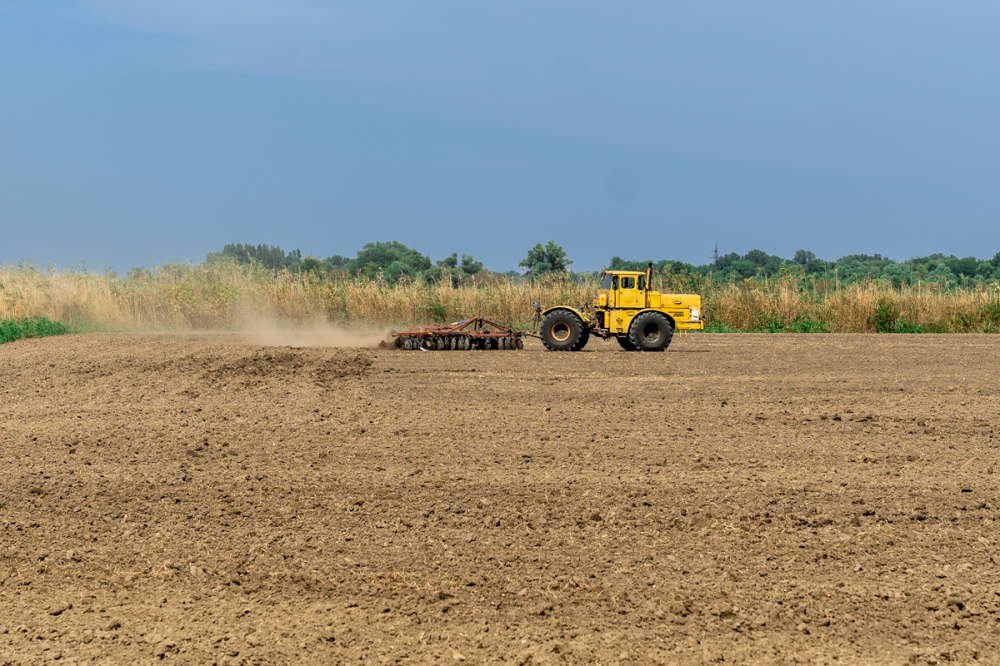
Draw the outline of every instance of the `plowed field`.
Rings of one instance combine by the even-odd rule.
[[[425,662],[602,663],[995,663],[1000,653],[1000,606],[998,448],[1000,444],[1000,336],[693,335],[678,338],[665,354],[628,353],[595,339],[581,354],[549,353],[536,343],[522,351],[444,352],[254,346],[234,334],[70,336],[3,344],[0,355],[0,663],[421,663]]]

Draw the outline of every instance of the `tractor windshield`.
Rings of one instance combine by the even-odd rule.
[[[638,278],[638,288],[640,291],[645,290],[646,287],[645,282],[645,276],[641,274]]]
[[[612,288],[611,281],[612,283],[612,276],[605,274],[602,279],[600,288],[604,290],[608,290]]]

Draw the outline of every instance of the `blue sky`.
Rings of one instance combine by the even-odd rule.
[[[556,240],[583,271],[597,269],[612,256],[706,262],[717,242],[721,253],[759,248],[788,257],[802,247],[830,260],[849,253],[880,253],[899,259],[936,252],[992,257],[1000,248],[1000,4],[994,2],[850,1],[827,3],[508,1],[504,3],[383,1],[348,3],[301,0],[84,0],[0,0],[0,260],[117,268],[200,259],[227,242],[267,243],[318,255],[352,255],[368,240],[399,240],[437,259],[454,252],[470,253],[494,270],[512,269],[534,243]]]

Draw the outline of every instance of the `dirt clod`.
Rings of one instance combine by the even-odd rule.
[[[46,609],[49,615],[53,616],[57,616],[73,608],[73,604],[66,601],[55,602],[47,606]]]

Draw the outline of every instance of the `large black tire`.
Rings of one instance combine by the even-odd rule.
[[[572,348],[571,351],[579,351],[583,349],[589,341],[590,337],[590,330],[584,327],[583,332],[577,345]]]
[[[635,317],[629,329],[629,340],[639,351],[663,351],[669,346],[673,333],[673,329],[667,317],[660,313],[651,311],[642,313]]]
[[[616,336],[616,340],[623,350],[631,352],[639,351],[627,336]]]
[[[574,351],[578,349],[584,334],[584,326],[579,316],[568,310],[555,310],[546,315],[541,323],[539,333],[545,347],[552,351]]]

